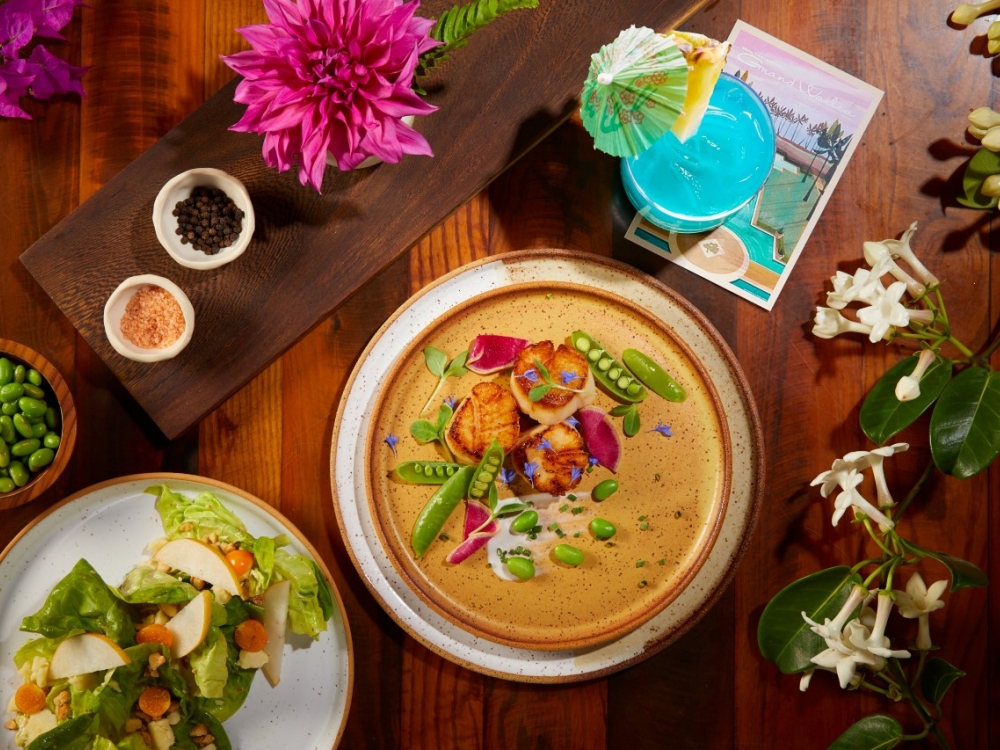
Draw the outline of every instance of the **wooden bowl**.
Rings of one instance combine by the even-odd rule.
[[[5,339],[0,339],[0,356],[5,356],[15,364],[22,364],[27,368],[35,368],[43,377],[46,384],[47,395],[52,394],[57,401],[61,416],[60,443],[52,463],[36,474],[24,486],[7,493],[0,494],[0,510],[19,506],[38,497],[55,482],[69,463],[76,438],[77,422],[74,400],[67,384],[56,368],[41,355],[25,345]],[[49,405],[53,405],[48,398]]]

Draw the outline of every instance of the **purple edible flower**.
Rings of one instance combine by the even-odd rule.
[[[569,425],[575,429],[580,425],[579,420],[572,416],[565,419],[565,423]]]
[[[571,468],[571,481],[574,482],[578,481],[582,477],[583,471],[581,468],[575,466]]]
[[[534,462],[525,462],[523,466],[523,471],[527,479],[533,484],[533,480],[536,473],[538,469],[538,464]]]
[[[576,373],[571,371],[561,370],[560,375],[561,385],[567,385],[578,377]]]
[[[457,399],[453,394],[444,399],[444,403],[450,407],[453,411],[457,403]]]
[[[662,421],[659,421],[656,427],[651,430],[646,431],[649,432],[656,432],[666,437],[672,437],[672,432],[671,425],[664,424]]]
[[[594,456],[592,455],[588,457],[588,463],[592,466],[596,466],[600,464],[600,461]]]
[[[383,440],[390,448],[396,457],[396,446],[401,438],[391,433]]]
[[[543,438],[539,441],[538,448],[542,450],[554,450],[552,445],[547,438]]]
[[[501,481],[504,485],[509,485],[513,482],[516,477],[516,474],[513,469],[511,469],[504,467],[500,469],[499,477]]]
[[[538,382],[538,375],[537,371],[533,367],[523,373],[519,377],[526,379],[529,382],[533,384]]]

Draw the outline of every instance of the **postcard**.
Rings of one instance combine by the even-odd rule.
[[[882,91],[739,20],[728,38],[733,45],[724,70],[742,79],[760,95],[771,114],[777,142],[773,167],[761,191],[720,227],[702,234],[678,234],[658,228],[637,213],[625,237],[770,311],[775,302],[882,98]]]

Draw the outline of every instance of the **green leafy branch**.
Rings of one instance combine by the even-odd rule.
[[[562,384],[555,383],[551,378],[549,371],[537,358],[534,362],[538,375],[542,378],[543,382],[531,388],[528,395],[531,402],[535,403],[541,400],[552,390],[560,390],[575,393],[581,393],[582,389],[574,389]],[[529,371],[518,377],[527,378],[534,382],[528,375]],[[579,376],[573,373],[574,379]]]
[[[445,433],[447,425],[453,414],[452,408],[445,402],[439,409],[435,423],[422,419],[414,421],[410,426],[410,433],[419,443],[424,444],[434,442],[440,442],[451,461],[452,455],[445,439]]]
[[[468,351],[464,351],[449,361],[448,355],[442,350],[429,346],[423,350],[426,365],[431,374],[440,379],[430,397],[420,412],[421,417],[428,410],[438,395],[446,380],[451,377],[461,377],[467,373],[466,363],[468,356]]]

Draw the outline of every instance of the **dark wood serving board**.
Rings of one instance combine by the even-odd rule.
[[[677,26],[706,0],[541,0],[539,9],[514,13],[483,30],[429,83],[429,100],[441,109],[416,123],[434,148],[435,158],[406,157],[402,162],[344,174],[328,168],[321,195],[298,183],[296,171],[281,175],[263,165],[260,137],[227,131],[244,110],[233,102],[235,81],[226,86],[22,254],[22,263],[168,438],[176,438],[273,361],[368,280],[572,114],[589,65],[590,55],[631,24],[662,29]],[[177,265],[157,242],[151,220],[153,202],[161,186],[173,175],[193,167],[216,167],[243,180],[255,205],[256,229],[250,248],[238,260],[213,271],[195,271]],[[105,300],[125,277],[147,273],[168,277],[186,291],[196,311],[195,333],[189,346],[174,359],[152,364],[135,363],[114,352],[102,329]],[[434,16],[451,3],[426,2],[422,12]]]

